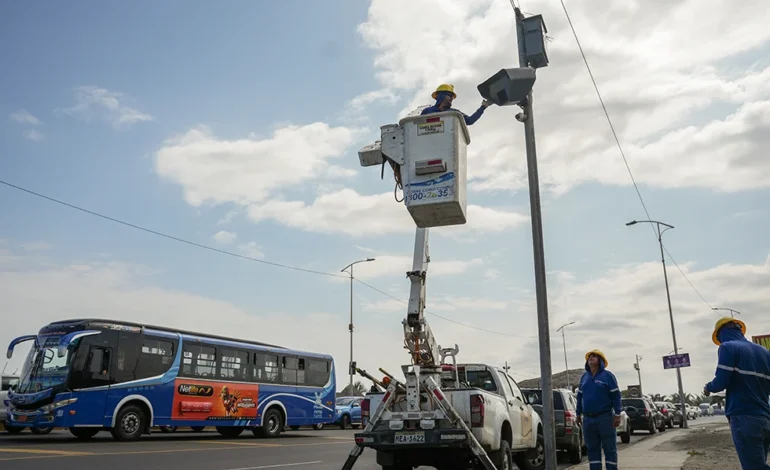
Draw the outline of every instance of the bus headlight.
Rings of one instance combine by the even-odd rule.
[[[59,408],[66,406],[73,403],[77,401],[77,398],[72,398],[63,400],[41,407],[40,411],[47,413]]]

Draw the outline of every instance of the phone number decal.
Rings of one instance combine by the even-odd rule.
[[[408,200],[413,201],[432,199],[449,198],[454,196],[454,188],[451,186],[443,186],[445,187],[435,188],[413,189],[408,192]]]

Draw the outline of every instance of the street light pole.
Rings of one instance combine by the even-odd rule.
[[[729,308],[716,307],[712,307],[712,310],[716,311],[721,310],[723,310],[730,311],[733,318],[735,317],[735,314],[740,314],[740,312],[736,310]]]
[[[533,93],[531,89],[525,100],[521,103],[526,152],[532,235],[538,328],[542,399],[543,403],[545,470],[557,470],[554,410],[552,388],[552,369],[547,288],[540,192],[533,109]],[[531,67],[527,52],[525,37],[524,16],[520,9],[514,5],[516,23],[519,64],[521,68]]]
[[[640,223],[649,223],[655,226],[660,248],[660,252],[663,269],[670,320],[674,350],[675,352],[679,350],[677,342],[670,295],[664,252],[662,242],[662,234],[666,231],[675,227],[659,221],[648,220],[638,221],[634,220],[625,224],[631,226]],[[681,368],[676,366],[676,370],[680,400],[682,410],[686,410],[684,393],[681,375]],[[684,428],[689,428],[686,413],[683,412],[683,418]],[[661,226],[667,227],[661,231]]]
[[[350,312],[349,323],[350,345],[349,379],[349,392],[353,392],[353,383],[354,371],[352,367],[353,363],[353,332],[354,328],[353,323],[353,283],[354,279],[353,272],[353,266],[358,263],[375,261],[375,258],[369,258],[357,261],[356,261],[348,265],[340,271],[344,272],[349,269],[350,289]]]
[[[638,374],[638,379],[640,391],[640,395],[641,393],[643,396],[643,391],[641,375],[640,367],[639,362],[642,359],[637,353],[636,358],[635,368]]]
[[[566,341],[565,336],[565,332],[564,328],[575,323],[574,321],[563,325],[557,329],[557,332],[561,331],[563,340],[564,353],[565,365],[566,376],[567,388],[571,388],[569,377],[569,372],[567,354]]]

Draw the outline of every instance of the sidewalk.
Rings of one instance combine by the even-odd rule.
[[[624,470],[665,470],[689,468],[685,466],[685,462],[692,456],[703,455],[693,451],[692,446],[678,444],[673,440],[682,441],[680,440],[693,441],[688,436],[700,441],[700,436],[694,434],[708,432],[714,434],[725,435],[731,446],[732,444],[729,435],[729,427],[726,422],[703,426],[697,426],[687,430],[681,429],[669,430],[664,433],[654,435],[619,451],[618,468]],[[590,464],[586,462],[569,468],[569,470],[588,470]],[[722,470],[732,470],[732,466],[722,466]]]

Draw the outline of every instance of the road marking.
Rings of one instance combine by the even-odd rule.
[[[246,442],[230,441],[208,440],[198,440],[194,442],[206,444],[224,444],[241,446],[262,447],[282,447],[282,444],[274,444],[254,443]]]
[[[93,452],[81,452],[58,450],[32,449],[34,448],[11,448],[1,447],[0,452],[11,453],[36,454],[52,455],[63,456],[72,456],[93,455]]]
[[[239,449],[243,450],[248,447],[253,447],[257,448],[262,447],[268,448],[281,447],[301,447],[342,444],[347,444],[350,442],[325,442],[321,443],[297,444],[252,444],[244,443],[240,445],[233,445],[221,447],[213,447],[170,449],[131,451],[107,452],[78,452],[35,450],[25,450],[24,453],[34,453],[39,455],[33,456],[0,458],[0,461],[8,461],[70,457],[91,456],[143,455],[150,454],[175,453],[187,452],[231,450]],[[2,451],[13,453],[17,451],[2,447]],[[197,441],[195,442],[217,443],[224,443],[221,441]],[[236,444],[236,442],[230,442],[230,444]],[[50,455],[40,455],[42,454],[52,454]]]
[[[308,465],[322,463],[322,461],[313,461],[311,462],[304,462],[284,464],[264,465],[266,466],[249,467],[233,469],[228,470],[253,470],[274,468],[287,467]]]

